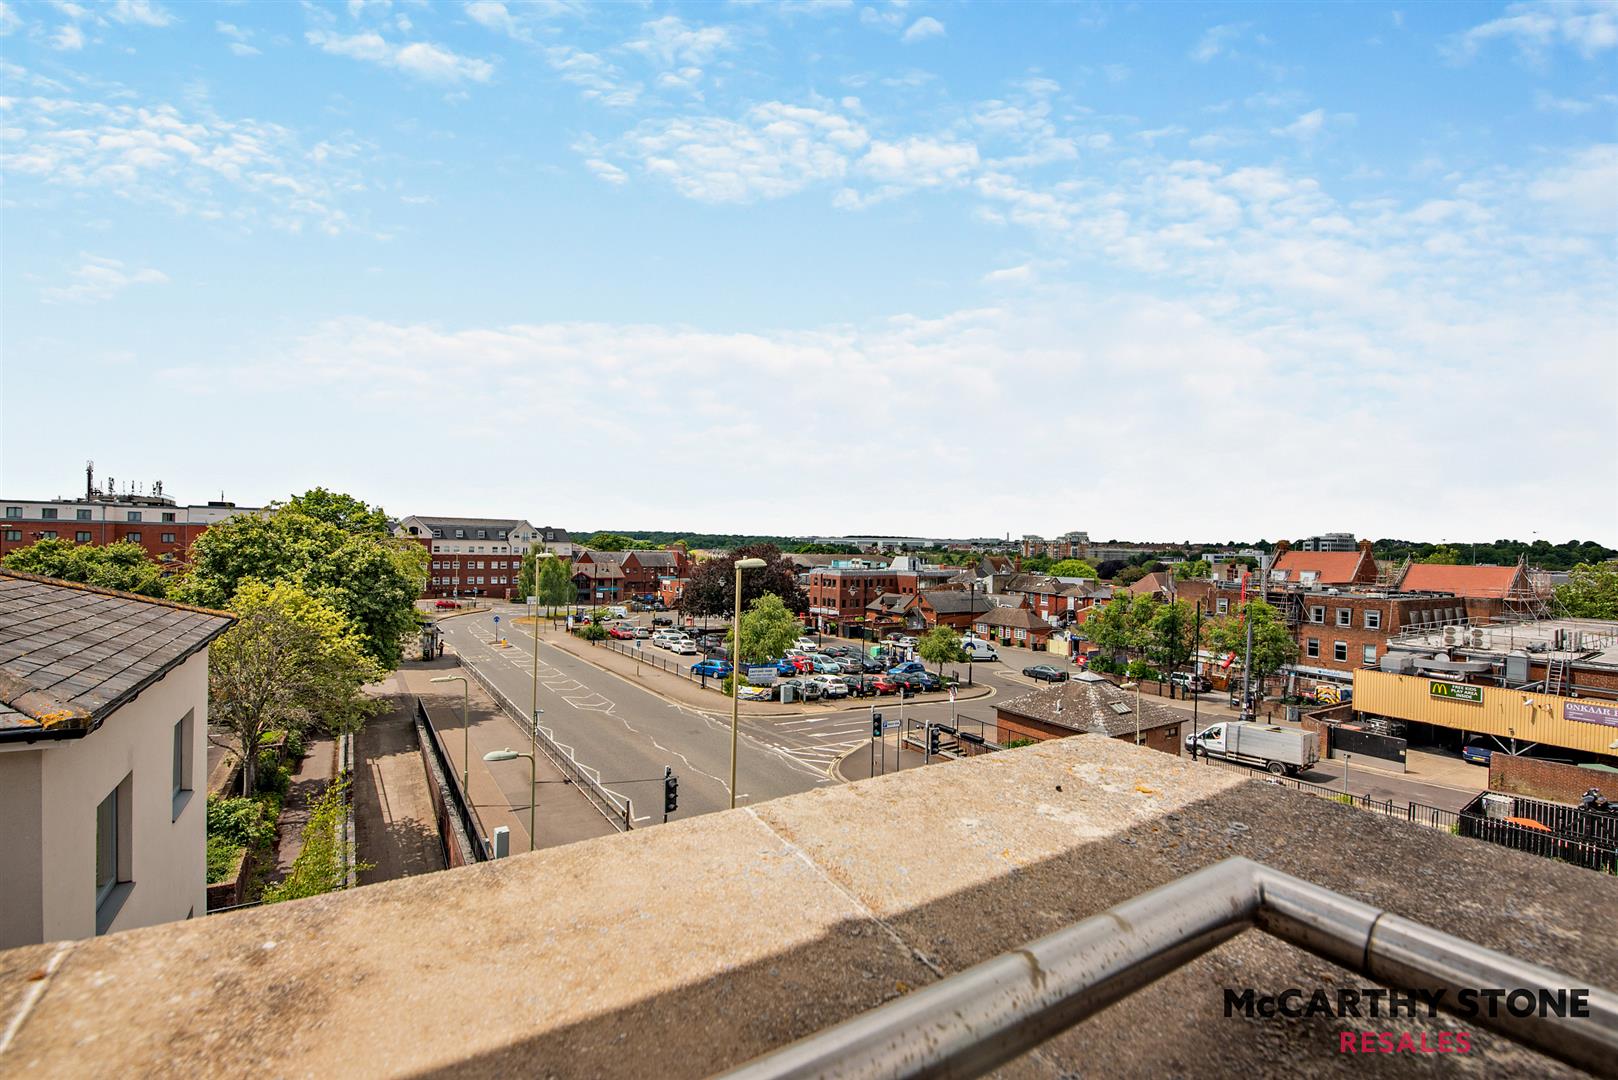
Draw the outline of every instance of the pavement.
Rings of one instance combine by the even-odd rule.
[[[434,677],[458,674],[456,658],[448,655],[438,660],[407,662],[394,674],[406,692],[420,697],[447,753],[457,780],[465,770],[469,776],[470,796],[480,835],[486,839],[500,826],[510,829],[512,854],[529,850],[530,791],[528,762],[523,759],[490,763],[483,756],[492,750],[511,749],[526,753],[530,750],[528,733],[517,725],[474,680],[467,678],[465,701],[470,727],[462,726],[462,683],[432,683]],[[539,848],[555,847],[617,831],[585,796],[539,752],[536,756],[534,780],[539,799],[533,815]],[[465,757],[468,745],[472,756],[468,771]],[[446,628],[471,620],[454,620]]]
[[[386,701],[389,709],[370,720],[355,737],[352,796],[357,860],[371,868],[360,872],[361,885],[444,870],[445,864],[427,779],[414,724],[413,700],[396,675],[367,690]]]
[[[307,739],[305,756],[297,762],[280,815],[276,867],[265,875],[265,884],[278,883],[286,878],[303,846],[303,829],[309,818],[311,807],[335,777],[336,745],[332,737],[311,735]]]

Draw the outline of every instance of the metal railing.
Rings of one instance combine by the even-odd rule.
[[[1480,1014],[1463,1018],[1565,1064],[1607,1075],[1618,1058],[1618,994],[1483,947],[1242,858],[1232,858],[1113,907],[1104,912],[776,1051],[724,1075],[730,1080],[770,1080],[833,1076],[845,1078],[972,1077],[989,1072],[1248,929],[1256,928],[1381,984],[1410,991],[1444,991],[1438,1007],[1454,1012],[1462,989],[1521,988],[1531,992],[1588,989],[1586,1016]]]
[[[543,724],[536,723],[526,710],[518,706],[474,665],[463,662],[462,666],[491,696],[524,733],[530,735],[538,747],[559,771],[581,791],[592,805],[620,832],[632,829],[633,809],[630,797],[611,791],[601,783],[598,771],[577,761],[571,748],[558,742],[551,731]]]

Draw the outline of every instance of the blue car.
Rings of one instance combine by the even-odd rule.
[[[776,662],[776,669],[779,676],[783,678],[787,678],[794,677],[799,674],[798,669],[794,664],[787,660],[783,659]]]
[[[723,678],[730,675],[732,669],[730,663],[722,660],[708,659],[693,665],[690,670],[694,676],[704,676],[714,678]]]
[[[1479,765],[1488,766],[1493,752],[1491,748],[1472,744],[1468,744],[1462,748],[1462,757],[1464,761]]]
[[[888,675],[899,675],[920,674],[925,673],[925,666],[919,661],[909,661],[899,664],[889,669]]]

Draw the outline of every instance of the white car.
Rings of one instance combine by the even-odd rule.
[[[805,637],[800,637],[794,644],[795,648],[806,652],[813,653],[817,647],[816,642],[812,639]]]
[[[696,655],[699,651],[695,643],[688,638],[678,638],[670,641],[664,647],[679,655]]]
[[[918,646],[918,639],[913,636],[902,636],[894,642],[899,648],[912,649]]]
[[[847,697],[850,691],[848,685],[838,676],[827,674],[820,674],[807,677],[821,687],[822,697],[829,698]]]

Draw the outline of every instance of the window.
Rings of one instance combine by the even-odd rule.
[[[483,529],[479,529],[477,532],[477,539],[487,539],[487,531]]]
[[[162,533],[160,537],[162,543],[171,544],[176,543],[176,534],[171,532],[167,533]]]
[[[118,830],[118,794],[116,788],[99,803],[96,813],[96,897],[98,906],[104,900],[117,882]]]
[[[130,522],[142,522],[142,512],[138,511],[128,511],[126,514],[126,520]]]
[[[10,541],[19,541],[23,538],[20,530],[6,530],[4,536],[5,540]]]
[[[167,523],[171,523],[176,521],[176,514],[173,512],[162,512],[161,517],[161,521]]]
[[[443,539],[443,530],[435,528],[431,530],[433,538],[438,539]]]
[[[58,533],[54,530],[46,530],[37,534],[40,539],[51,539],[53,540],[58,538]]]
[[[75,514],[76,520],[85,521],[91,520],[91,511],[88,509],[78,509]]]
[[[497,530],[496,534],[496,538],[503,540],[507,539],[507,530]]]
[[[41,510],[41,518],[44,520],[56,520],[58,517],[58,511],[54,508],[45,508]]]
[[[109,930],[132,887],[132,774],[127,776],[101,801],[96,810],[95,884],[96,911],[96,934],[102,934]]]
[[[1352,620],[1352,610],[1348,608],[1335,608],[1336,622],[1337,627],[1347,627],[1351,626]]]
[[[1219,597],[1216,601],[1216,614],[1226,614],[1229,609],[1229,599],[1225,597]]]
[[[22,516],[22,508],[19,506],[8,506],[6,509],[6,518],[11,519],[20,519]]]
[[[1320,641],[1316,638],[1310,638],[1306,640],[1306,655],[1311,658],[1318,658],[1320,654]]]
[[[137,531],[125,532],[122,539],[127,542],[142,543],[142,534]]]
[[[1380,629],[1381,621],[1381,610],[1376,610],[1368,609],[1364,611],[1364,627],[1367,629]]]
[[[1325,608],[1322,606],[1311,606],[1309,610],[1309,622],[1317,624],[1323,624],[1325,620]]]
[[[77,531],[75,534],[75,540],[80,543],[87,543],[91,541],[92,535],[90,531]]]
[[[465,529],[456,529],[454,532],[454,539],[465,539]]]
[[[1334,660],[1341,662],[1345,662],[1347,658],[1347,643],[1343,641],[1334,641],[1333,654]]]
[[[1362,657],[1363,663],[1367,666],[1374,666],[1378,663],[1377,647],[1373,644],[1363,646],[1362,651]]]
[[[190,798],[193,788],[192,780],[194,759],[194,711],[188,711],[175,725],[173,731],[172,776],[172,812],[171,821],[177,821]]]

